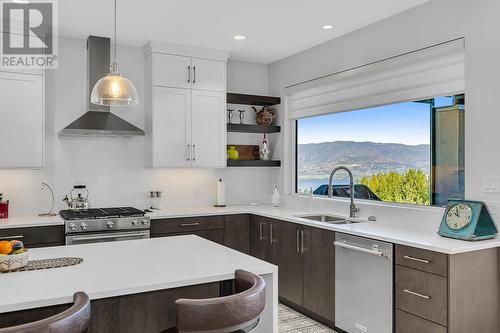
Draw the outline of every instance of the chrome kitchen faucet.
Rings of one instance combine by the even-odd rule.
[[[354,201],[354,180],[353,175],[350,169],[344,166],[338,166],[332,170],[329,177],[328,190],[328,197],[331,198],[333,197],[333,186],[332,184],[334,175],[337,171],[341,170],[345,170],[349,175],[350,181],[349,185],[350,197],[350,213],[349,217],[351,218],[355,218],[359,216],[359,213],[360,209],[355,206]]]

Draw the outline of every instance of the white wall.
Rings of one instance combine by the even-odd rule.
[[[490,203],[490,208],[494,206],[498,213],[500,198],[500,193],[483,193],[482,188],[482,177],[486,175],[500,176],[500,151],[499,147],[500,139],[500,106],[498,100],[500,85],[499,81],[500,75],[500,22],[499,18],[500,4],[499,0],[473,0],[467,9],[467,17],[465,22],[466,34],[466,105],[465,121],[466,131],[465,163],[466,179],[466,197],[483,199]]]
[[[59,70],[47,70],[46,85],[46,139],[45,168],[41,170],[0,170],[0,190],[11,203],[11,215],[34,215],[46,210],[49,205],[49,193],[40,189],[40,183],[44,181],[52,185],[56,193],[56,210],[63,209],[62,199],[77,182],[88,185],[92,207],[99,207],[123,205],[148,208],[148,193],[151,189],[164,191],[164,207],[208,206],[215,203],[215,182],[222,177],[227,183],[227,197],[229,203],[243,203],[268,201],[278,171],[265,168],[237,168],[223,170],[193,169],[149,169],[144,167],[144,138],[112,138],[62,137],[56,136],[59,130],[86,112],[86,58],[85,39],[60,38]],[[122,73],[134,82],[138,90],[141,101],[139,107],[114,109],[115,114],[144,129],[145,116],[144,111],[145,82],[144,59],[141,48],[118,46],[118,60]],[[238,62],[229,62],[228,71],[228,91],[267,94],[267,66]]]
[[[427,3],[408,11],[352,33],[271,64],[269,69],[270,81],[269,89],[271,94],[283,94],[283,90],[286,86],[329,74],[449,40],[465,36],[466,44],[466,197],[472,199],[485,200],[496,214],[500,208],[500,193],[483,193],[482,188],[482,176],[487,175],[500,176],[500,152],[498,148],[500,116],[498,98],[500,71],[500,21],[497,16],[500,11],[500,2],[496,0],[432,0]]]
[[[228,92],[261,95],[268,95],[268,90],[269,79],[268,66],[260,64],[240,61],[229,59],[227,66],[228,75],[227,76]]]

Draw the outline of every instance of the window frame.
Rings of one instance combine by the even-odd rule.
[[[433,171],[435,158],[435,149],[432,148],[435,146],[435,137],[436,131],[435,124],[436,108],[434,104],[430,104],[430,110],[429,114],[430,120],[430,140],[429,144],[430,148],[429,187],[430,205],[425,205],[384,201],[378,201],[367,199],[355,199],[358,201],[377,206],[413,208],[428,210],[442,209],[444,207],[435,204],[435,193],[433,192],[435,179],[435,175]],[[293,125],[294,128],[293,133],[294,154],[293,159],[293,194],[297,197],[305,197],[305,195],[298,192],[298,132],[299,128],[298,123],[300,119],[310,118],[305,116],[304,118],[292,119],[290,121]],[[339,197],[315,196],[315,198],[326,200],[335,200],[348,202],[350,198]],[[387,105],[391,105],[410,102],[419,102],[414,100],[408,100],[400,102],[384,104]],[[465,91],[452,93],[449,95],[465,95]],[[322,114],[310,117],[330,115],[336,114],[340,112],[334,112],[327,114]],[[442,96],[436,96],[419,99],[422,100],[434,99]],[[357,109],[342,112],[352,112],[371,108],[369,108]],[[466,169],[465,160],[464,162],[464,169]],[[382,105],[377,105],[372,107],[374,108]],[[464,187],[464,196],[465,194],[465,185]]]

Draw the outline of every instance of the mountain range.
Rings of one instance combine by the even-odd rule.
[[[391,143],[357,142],[351,141],[336,141],[332,142],[302,144],[298,145],[297,157],[298,161],[298,172],[299,178],[307,179],[322,178],[329,174],[333,167],[341,165],[347,166],[352,170],[355,177],[391,171],[404,172],[409,169],[420,169],[429,175],[430,161],[430,145],[426,144],[414,145],[410,145]]]

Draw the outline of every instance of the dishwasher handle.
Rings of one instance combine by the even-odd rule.
[[[372,250],[356,246],[348,244],[344,242],[341,242],[335,241],[334,244],[337,247],[339,247],[356,251],[371,255],[377,256],[380,257],[384,257],[386,253],[375,250]]]

